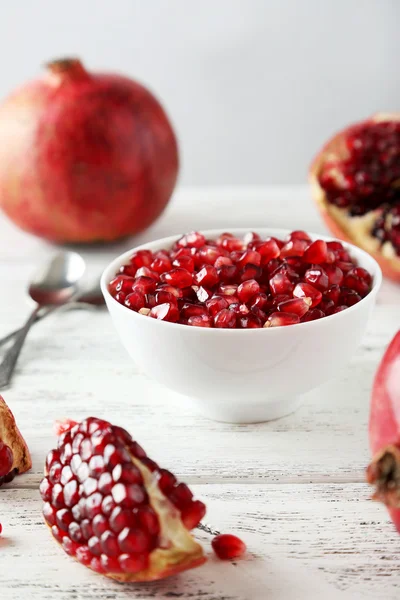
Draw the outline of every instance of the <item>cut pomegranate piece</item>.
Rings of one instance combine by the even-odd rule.
[[[386,351],[378,368],[374,381],[372,393],[369,426],[369,436],[371,449],[374,455],[372,462],[367,471],[367,479],[369,483],[374,484],[376,489],[374,498],[383,502],[387,507],[394,524],[400,534],[400,396],[400,330],[395,336]]]
[[[373,255],[380,264],[385,275],[396,281],[400,281],[400,195],[398,183],[400,176],[400,114],[378,114],[367,120],[349,127],[335,135],[323,148],[311,166],[310,177],[314,197],[326,223],[335,236],[354,243]]]
[[[292,313],[278,312],[274,312],[269,316],[264,325],[264,327],[271,327],[284,326],[296,324],[300,322],[300,317],[296,314]]]
[[[243,555],[246,551],[246,546],[244,542],[238,537],[231,534],[220,534],[213,538],[211,543],[214,551],[219,558],[223,560],[227,560],[231,559],[238,558]]]
[[[307,283],[300,282],[296,286],[293,291],[293,296],[300,298],[304,298],[307,297],[311,298],[312,303],[311,306],[314,307],[318,305],[322,298],[322,293],[317,289],[313,286]]]
[[[27,446],[17,426],[13,415],[1,395],[0,397],[0,486],[4,483],[8,483],[12,481],[16,475],[21,474],[29,470],[32,465],[30,454]]]
[[[188,487],[180,482],[169,472],[159,468],[125,430],[102,420],[91,417],[65,431],[58,439],[58,448],[50,452],[46,461],[45,477],[39,487],[44,501],[43,513],[54,537],[68,554],[95,571],[122,582],[131,581],[150,581],[163,578],[200,565],[205,561],[202,549],[190,535],[189,530],[197,525],[206,512],[204,504],[194,499]],[[80,461],[80,466],[75,474],[72,470],[68,483],[53,483],[49,474],[55,467],[64,469]],[[65,459],[67,446],[75,449],[70,463]],[[105,487],[106,478],[111,482]]]

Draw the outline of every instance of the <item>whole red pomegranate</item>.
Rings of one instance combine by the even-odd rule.
[[[311,165],[310,180],[315,200],[328,227],[335,236],[355,244],[372,254],[379,263],[385,275],[395,281],[400,282],[400,114],[377,114],[367,120],[350,126],[335,135],[321,150]]]
[[[9,96],[0,107],[0,205],[8,216],[19,226],[26,231],[55,242],[90,242],[116,239],[143,230],[157,218],[165,207],[173,191],[177,179],[178,165],[177,141],[170,123],[163,109],[151,93],[135,81],[121,75],[88,72],[78,59],[62,59],[49,63],[44,76],[28,83]]]
[[[367,480],[376,486],[376,491],[374,498],[383,502],[387,505],[389,512],[394,523],[400,534],[400,330],[390,344],[382,360],[375,377],[372,394],[369,430],[371,449],[375,455],[367,471]]]

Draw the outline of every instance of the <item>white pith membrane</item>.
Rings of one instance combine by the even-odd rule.
[[[131,455],[132,461],[141,472],[151,505],[158,517],[160,526],[160,546],[151,552],[149,556],[150,560],[149,568],[134,574],[124,573],[107,573],[108,576],[120,581],[146,581],[160,579],[186,569],[201,565],[206,560],[202,548],[195,540],[183,524],[178,510],[162,492],[159,487],[157,474],[152,472],[135,457]]]
[[[310,180],[313,196],[322,213],[330,216],[337,228],[334,234],[340,237],[346,236],[349,241],[376,257],[383,257],[390,265],[394,271],[400,272],[400,257],[396,252],[391,242],[387,241],[382,244],[379,240],[371,234],[375,222],[384,212],[384,208],[378,208],[360,216],[350,216],[347,208],[341,208],[328,202],[324,191],[319,182],[319,178],[327,163],[345,159],[349,154],[345,144],[346,134],[342,131],[335,136],[321,152],[313,164],[310,171]],[[371,122],[400,121],[400,115],[383,113],[373,116]],[[329,174],[345,192],[346,188],[341,172],[333,167],[329,170]],[[400,181],[395,181],[392,187],[400,187]]]
[[[11,470],[17,468],[19,474],[23,473],[30,469],[32,465],[29,451],[25,441],[22,436],[17,426],[13,414],[6,403],[0,395],[0,440],[10,447],[13,454],[13,464]]]

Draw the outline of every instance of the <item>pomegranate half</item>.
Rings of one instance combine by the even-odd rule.
[[[26,443],[17,426],[13,415],[2,396],[0,396],[0,485],[11,482],[17,474],[21,474],[27,471],[31,468],[32,464],[30,453]]]
[[[55,539],[61,544],[65,552],[92,570],[122,582],[135,581],[149,581],[163,578],[203,564],[206,560],[201,547],[188,532],[197,525],[205,514],[205,504],[193,498],[192,491],[183,483],[179,483],[172,473],[159,467],[143,450],[127,431],[106,421],[90,417],[79,423],[69,421],[58,439],[58,447],[50,451],[46,459],[45,476],[40,485],[40,491],[44,502],[43,515]],[[58,431],[63,430],[58,423]]]
[[[374,457],[367,470],[367,481],[376,486],[375,499],[384,502],[388,508],[389,513],[400,534],[400,330],[396,335],[387,349],[381,362],[375,377],[372,394],[369,427],[370,444]]]
[[[369,119],[350,126],[335,135],[322,149],[313,162],[310,169],[310,181],[314,198],[325,222],[333,235],[358,246],[370,253],[380,265],[385,276],[400,283],[400,113],[392,114],[376,114]]]
[[[12,93],[0,106],[0,207],[22,229],[51,241],[82,243],[117,239],[144,229],[158,217],[165,207],[174,189],[178,171],[178,153],[176,137],[167,116],[159,103],[150,92],[138,83],[126,77],[111,73],[93,73],[86,70],[78,59],[63,59],[50,62],[44,76],[27,83]]]

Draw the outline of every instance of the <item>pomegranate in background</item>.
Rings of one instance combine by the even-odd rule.
[[[30,82],[15,91],[0,106],[0,206],[17,225],[26,231],[55,242],[91,242],[117,239],[144,229],[160,215],[171,196],[176,182],[178,170],[178,154],[176,137],[163,108],[150,92],[137,82],[117,74],[88,72],[77,58],[51,61],[44,76]]]
[[[4,483],[8,483],[12,481],[16,475],[21,474],[29,470],[32,465],[30,454],[27,446],[17,426],[13,415],[1,395],[0,397],[0,486]]]
[[[367,470],[367,478],[368,482],[375,485],[376,489],[374,499],[382,501],[388,508],[391,517],[400,534],[400,330],[396,335],[387,349],[376,374],[372,393],[369,429],[370,444],[374,457]]]
[[[197,526],[205,513],[205,505],[194,497],[187,485],[180,483],[171,472],[161,468],[151,459],[127,431],[106,421],[91,417],[79,423],[68,421],[64,427],[59,422],[56,429],[62,432],[58,439],[58,447],[50,451],[46,459],[45,476],[40,485],[40,491],[44,502],[43,515],[55,539],[61,544],[65,552],[92,570],[122,582],[133,581],[149,581],[163,578],[203,564],[206,560],[201,547],[190,534],[190,530]]]
[[[328,227],[335,236],[359,246],[374,256],[379,263],[385,275],[395,281],[400,282],[400,114],[377,114],[367,120],[348,127],[334,136],[319,153],[312,164],[310,171],[310,180],[315,200]]]

